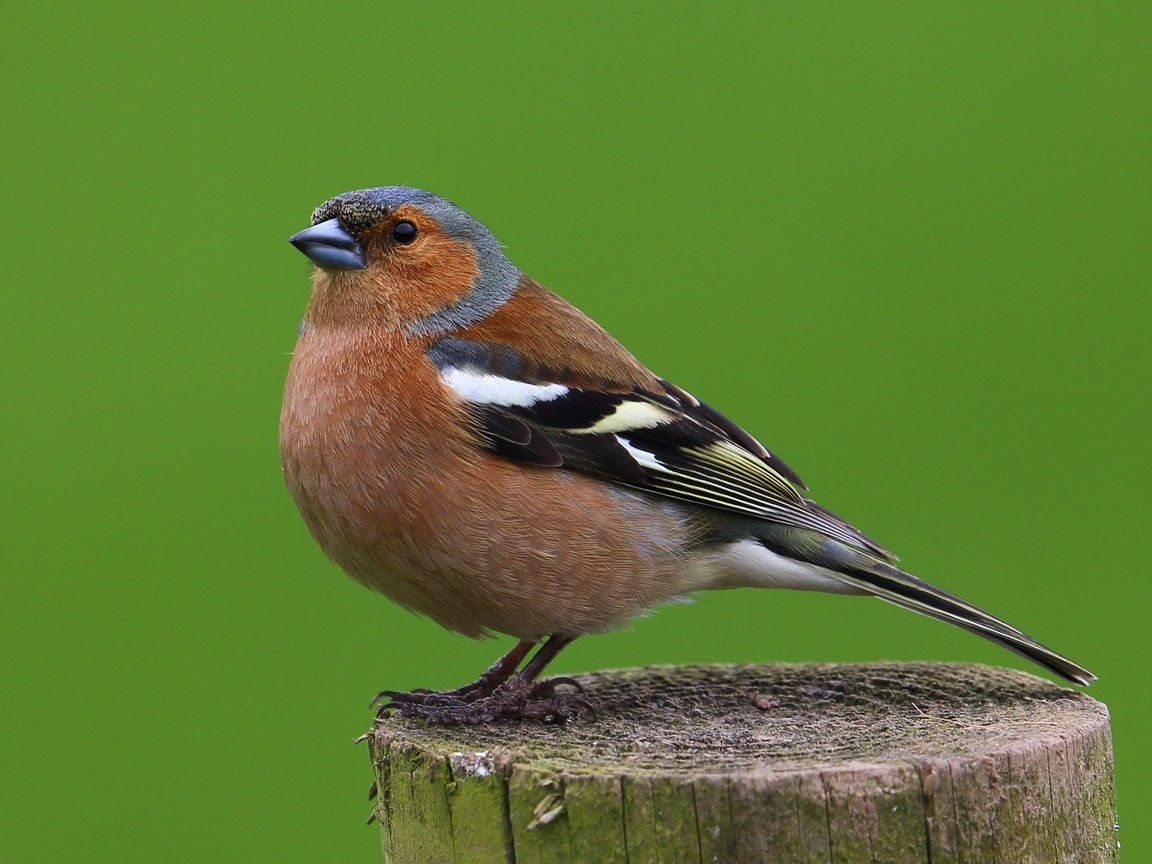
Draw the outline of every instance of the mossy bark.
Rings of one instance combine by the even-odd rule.
[[[1108,709],[1090,698],[1023,673],[985,667],[937,664],[658,667],[623,670],[579,676],[600,713],[562,726],[517,722],[447,729],[392,717],[379,722],[368,737],[380,795],[377,804],[385,862],[415,862],[553,862],[635,864],[642,862],[789,862],[914,864],[1007,864],[1116,861],[1115,795]]]

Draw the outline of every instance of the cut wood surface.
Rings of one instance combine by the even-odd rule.
[[[650,667],[578,675],[599,714],[560,726],[521,721],[448,728],[392,717],[379,721],[368,738],[379,791],[376,808],[386,862],[517,862],[620,862],[766,862],[984,864],[1116,861],[1115,798],[1109,717],[1105,706],[1082,694],[1014,670],[967,665],[885,664]]]

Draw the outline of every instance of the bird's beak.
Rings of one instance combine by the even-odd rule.
[[[363,250],[356,238],[349,234],[338,219],[334,218],[302,230],[289,238],[289,242],[321,268],[332,270],[352,270],[365,269],[366,263]]]

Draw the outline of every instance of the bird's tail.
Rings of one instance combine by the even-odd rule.
[[[818,563],[852,586],[899,606],[956,625],[999,644],[1027,658],[1058,675],[1077,684],[1086,685],[1096,679],[1095,675],[983,610],[892,565],[852,549],[836,541],[829,541],[822,544]]]

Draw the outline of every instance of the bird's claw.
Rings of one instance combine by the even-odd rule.
[[[385,691],[380,695],[391,700],[380,705],[376,715],[378,720],[395,710],[401,717],[416,718],[446,725],[473,725],[503,719],[528,719],[551,723],[562,723],[584,714],[596,715],[595,707],[585,694],[583,686],[573,678],[559,677],[536,682],[515,677],[485,693],[486,688],[462,688],[457,691],[410,693]],[[557,687],[572,687],[576,693],[557,693]]]

